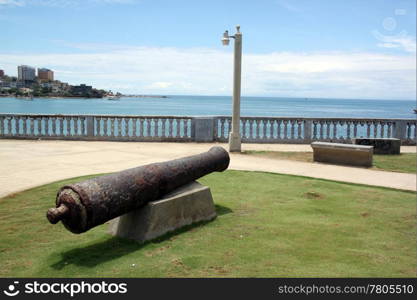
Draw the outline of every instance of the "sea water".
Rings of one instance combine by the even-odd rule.
[[[117,102],[104,99],[60,98],[56,99],[50,98],[35,98],[31,101],[16,98],[0,97],[0,113],[41,114],[88,114],[109,115],[176,116],[230,116],[232,109],[232,98],[225,96],[180,96],[176,95],[165,98],[138,98],[122,97]],[[298,98],[256,97],[241,97],[241,116],[295,117],[318,117],[341,118],[409,118],[415,119],[416,115],[412,112],[416,106],[416,102],[412,100],[372,100],[350,99]]]

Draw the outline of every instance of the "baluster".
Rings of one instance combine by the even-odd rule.
[[[0,135],[4,135],[3,136],[5,135],[4,124],[4,117],[2,116],[0,116]]]
[[[185,125],[186,123],[186,137],[189,138],[191,136],[190,129],[191,120],[189,119],[187,119]]]
[[[222,117],[222,119],[220,119],[220,138],[223,138],[224,136],[224,125],[225,121]]]
[[[384,131],[385,127],[384,129],[385,125],[385,122],[380,122],[380,127],[381,125],[380,132],[380,137],[383,138],[384,138]]]
[[[337,139],[337,121],[334,121],[330,123],[334,124],[333,125],[333,138],[336,139]]]
[[[373,126],[373,134],[374,136],[372,137],[376,138],[377,136],[377,126],[378,126],[377,122],[372,122]]]
[[[120,134],[121,128],[119,123],[120,119],[116,117],[114,117],[114,137],[120,137]]]
[[[282,122],[281,120],[277,120],[277,139],[281,139],[281,122]]]
[[[111,118],[107,117],[103,117],[105,118],[102,118],[104,123],[103,124],[103,135],[107,137],[111,137],[112,132],[111,125]]]
[[[140,118],[138,119],[139,123],[139,132],[138,137],[142,137],[144,136],[143,125],[144,127],[143,122],[144,122],[143,119],[144,118]]]
[[[183,129],[183,138],[187,138],[188,137],[187,132],[188,128],[187,130],[188,124],[188,119],[182,119]]]
[[[125,118],[121,117],[123,118],[118,118],[118,135],[119,137],[123,137],[125,133],[124,130],[124,124]]]
[[[137,118],[135,117],[133,118],[132,119],[132,135],[133,137],[137,137]]]
[[[185,138],[186,136],[186,124],[187,120],[186,119],[182,119],[180,120],[181,128],[181,138]]]
[[[65,123],[64,121],[65,126],[65,130],[64,132],[65,136],[70,136],[71,134],[71,121],[69,117],[65,117],[64,119]]]
[[[295,128],[295,121],[293,120],[288,121],[290,122],[290,137],[293,141],[294,138]]]
[[[58,120],[59,130],[58,134],[59,136],[63,136],[64,135],[63,132],[63,118],[59,117]]]
[[[50,121],[49,117],[45,117],[44,119],[45,129],[45,135],[47,136],[51,135],[49,133],[49,119]]]
[[[176,119],[176,137],[179,138],[180,136],[180,120],[178,119]]]
[[[57,117],[53,116],[54,117],[50,117],[51,123],[51,136],[56,136],[57,134]]]
[[[319,131],[320,139],[321,140],[325,139],[324,138],[324,134],[323,131],[324,131],[323,129],[324,125],[324,121],[319,121],[320,127]]]
[[[9,136],[13,135],[12,132],[12,127],[11,123],[12,125],[11,119],[12,121],[12,117],[7,117],[7,121],[8,135],[11,135]]]
[[[147,119],[145,119],[146,125],[146,130],[147,128],[146,133],[147,131],[146,135],[147,137],[151,137],[151,133],[152,119],[145,118]]]
[[[317,138],[317,121],[313,121],[313,140],[316,140]]]
[[[22,123],[23,127],[23,129],[22,127],[23,131],[22,134],[26,136],[27,134],[27,123],[28,117],[24,116],[23,118],[22,116],[23,125]]]
[[[77,136],[79,135],[79,128],[78,119],[79,121],[78,117],[73,117],[74,127],[74,135]]]
[[[110,120],[106,117],[98,116],[93,118],[96,120],[96,124],[95,129],[97,136],[107,137],[111,135],[110,134],[108,130],[109,129],[108,120]]]
[[[122,121],[123,124],[124,122],[123,130],[124,128],[124,135],[125,137],[129,137],[129,122],[130,118],[123,118]]]
[[[302,139],[301,134],[301,125],[303,122],[299,120],[297,120],[297,139]]]
[[[228,138],[229,134],[231,131],[231,119],[229,119],[231,118],[227,119],[227,126],[228,124],[227,128],[228,132],[227,130],[226,138]]]
[[[177,127],[178,134],[178,138],[180,138],[183,136],[181,135],[182,129],[182,125],[183,127],[182,123],[182,119],[177,119],[177,123],[178,129]]]
[[[36,124],[37,122],[37,127],[38,135],[42,135],[42,117],[37,117],[37,121]]]
[[[274,120],[270,120],[270,131],[269,129],[270,134],[270,138],[273,139],[275,138],[274,133],[274,128],[276,121]]]
[[[347,139],[350,140],[351,139],[350,136],[350,132],[351,128],[350,130],[351,122],[349,121],[346,122],[347,126]]]
[[[96,128],[97,135],[100,136],[104,136],[105,134],[105,133],[104,130],[102,134],[103,127],[102,122],[104,122],[102,117],[101,116],[97,116],[95,119],[96,124],[95,128]]]
[[[152,120],[154,125],[153,128],[153,137],[158,137],[159,135],[159,119],[157,118],[153,118]]]
[[[261,122],[263,126],[262,135],[262,139],[267,139],[266,130],[267,132],[267,120],[261,120]]]
[[[15,116],[14,118],[16,126],[15,125],[16,129],[16,135],[19,136],[20,134],[20,116]]]
[[[358,123],[356,122],[354,122],[354,134],[353,132],[354,136],[352,137],[356,138],[357,136],[357,129]]]
[[[34,136],[35,136],[34,125],[34,120],[31,116],[29,119],[29,135]]]
[[[371,124],[368,120],[368,122],[366,122],[366,128],[367,126],[366,131],[366,135],[367,133],[366,137],[369,138],[370,138],[370,128],[371,130],[370,126],[371,128]]]
[[[72,136],[72,126],[71,117],[67,117],[65,118],[66,120],[67,136]]]
[[[259,139],[260,137],[260,121],[258,118],[256,121],[255,119],[256,125],[256,139]]]
[[[330,139],[330,128],[331,122],[329,121],[324,122],[326,123],[326,139]]]
[[[284,133],[283,137],[284,139],[288,139],[288,120],[283,120],[284,126]]]
[[[391,122],[387,122],[387,138],[391,138],[392,136],[392,124]]]
[[[108,118],[110,119],[110,137],[114,138],[115,136],[115,118],[113,117]]]
[[[245,119],[240,120],[242,121],[242,137],[243,139],[246,135],[246,124],[247,120]]]
[[[153,122],[153,118],[149,118],[151,119],[147,119],[147,135],[148,137],[152,137],[153,136],[152,133]]]
[[[407,132],[406,136],[407,140],[411,139],[411,126],[412,126],[408,121],[407,123]]]
[[[112,129],[111,127],[112,133],[112,137],[117,137],[118,133],[117,134],[117,130],[116,128],[118,124],[117,118],[116,117],[112,117]]]
[[[51,136],[55,136],[56,134],[56,118],[54,117],[50,117],[51,125],[52,125],[51,128],[52,126],[51,131]]]
[[[252,139],[253,139],[253,125],[254,121],[255,120],[251,119],[249,121],[249,138]]]
[[[62,130],[61,121],[61,117],[56,117],[56,136],[61,136],[62,134],[61,135]]]
[[[122,119],[120,118],[115,118],[115,123],[117,126],[117,131],[116,135],[117,137],[121,137],[122,135]]]
[[[162,118],[161,121],[161,136],[165,138],[166,136],[166,120],[167,120],[166,118]]]
[[[81,132],[81,136],[82,136],[86,135],[85,128],[85,122],[86,118],[84,117],[80,117]]]

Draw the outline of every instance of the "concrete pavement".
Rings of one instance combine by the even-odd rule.
[[[140,165],[173,159],[206,151],[213,145],[218,145],[228,149],[227,144],[173,143],[102,142],[62,141],[0,140],[0,197],[30,188],[55,181],[78,176],[100,173],[113,172]],[[256,171],[263,171],[304,176],[371,185],[416,191],[416,175],[412,174],[378,171],[360,168],[272,159],[239,154],[231,154],[231,160],[230,169]],[[243,144],[242,150],[295,151],[311,151],[311,147],[307,145],[261,144]],[[416,147],[410,146],[401,148],[401,152],[416,153]]]

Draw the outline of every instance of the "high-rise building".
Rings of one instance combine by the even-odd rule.
[[[18,80],[21,81],[34,81],[35,79],[35,68],[25,65],[20,65],[22,66],[18,66]]]
[[[52,70],[44,68],[38,68],[38,77],[39,79],[44,80],[53,81],[54,79],[54,74]]]
[[[5,73],[3,72],[5,71],[0,69],[0,78],[3,77],[4,77]]]

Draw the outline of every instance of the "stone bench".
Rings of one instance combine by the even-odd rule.
[[[373,146],[367,146],[347,144],[334,143],[322,142],[314,142],[310,145],[313,149],[313,156],[315,162],[324,162],[329,163],[349,165],[367,167],[372,167],[373,151]]]
[[[400,154],[401,141],[400,139],[392,138],[355,138],[357,139],[353,139],[353,144],[360,145],[374,146],[374,154]]]

